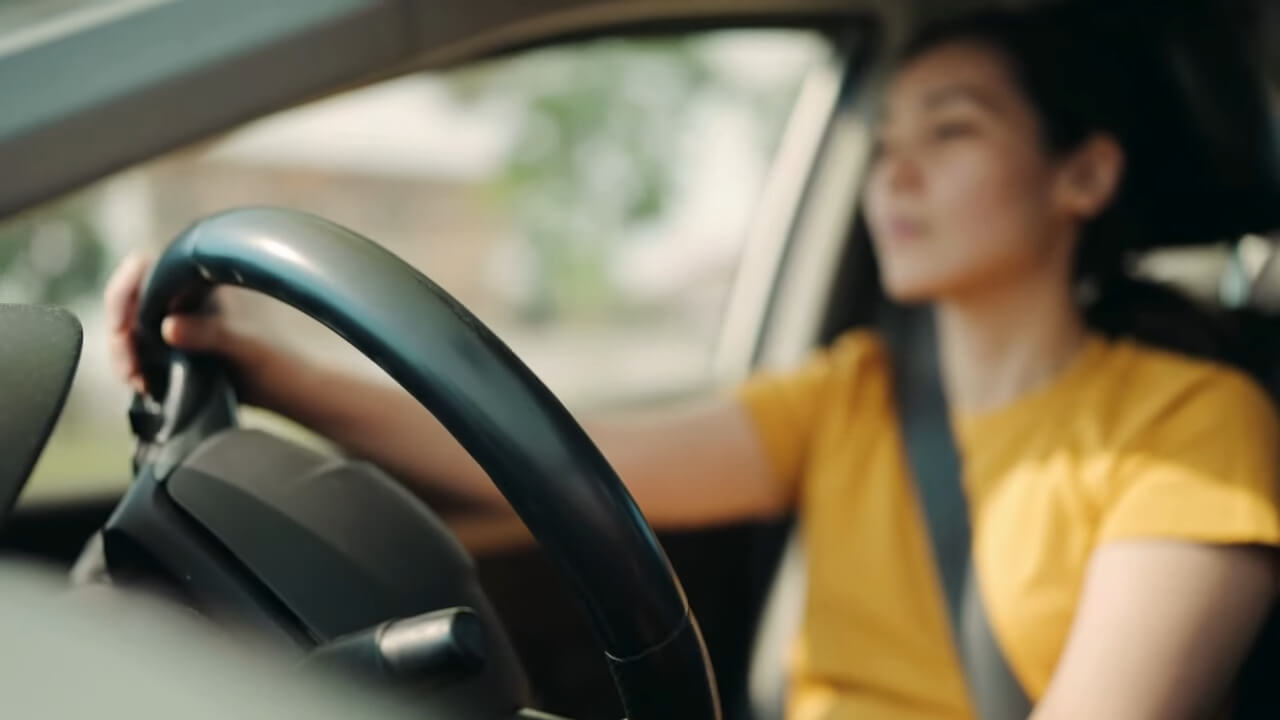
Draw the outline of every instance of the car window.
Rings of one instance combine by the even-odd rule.
[[[216,139],[118,174],[59,201],[0,223],[0,301],[47,302],[71,306],[87,328],[82,365],[65,413],[28,489],[26,500],[123,484],[128,475],[127,394],[108,369],[100,304],[101,289],[112,266],[131,249],[161,246],[196,218],[237,205],[277,205],[314,212],[372,238],[424,271],[492,327],[570,407],[628,403],[698,391],[712,383],[711,362],[748,227],[801,81],[832,52],[822,35],[802,30],[754,29],[670,37],[608,38],[532,50],[451,71],[402,77],[279,113]],[[225,299],[231,315],[302,354],[373,375],[381,372],[319,325],[269,299],[241,292]]]

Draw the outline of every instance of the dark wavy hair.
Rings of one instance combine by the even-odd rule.
[[[1094,7],[1092,12],[1068,7],[1034,13],[995,10],[972,14],[929,26],[907,44],[900,61],[904,63],[941,46],[957,43],[975,44],[1002,57],[1016,85],[1038,117],[1044,150],[1053,156],[1069,153],[1098,132],[1113,136],[1125,151],[1126,169],[1116,195],[1107,208],[1083,227],[1074,263],[1082,311],[1089,327],[1110,336],[1125,336],[1160,347],[1252,369],[1242,330],[1229,314],[1200,305],[1169,286],[1142,279],[1134,272],[1134,261],[1141,251],[1162,245],[1159,234],[1169,230],[1161,220],[1177,196],[1179,178],[1170,174],[1166,157],[1180,149],[1156,128],[1174,113],[1167,86],[1152,80],[1153,59],[1142,54],[1143,46]],[[1205,243],[1219,238],[1203,237]]]

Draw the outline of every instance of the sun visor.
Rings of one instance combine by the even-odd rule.
[[[57,307],[0,304],[0,519],[7,516],[43,449],[62,409],[78,365],[83,335],[81,324],[71,313]]]

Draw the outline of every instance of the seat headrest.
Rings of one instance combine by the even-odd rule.
[[[1207,243],[1280,228],[1280,138],[1266,81],[1265,2],[1224,3],[1219,0],[1180,0],[1176,2],[1153,2],[1149,0],[1063,0],[1044,2],[997,2],[1044,15],[1052,25],[1076,28],[1080,51],[1092,54],[1076,60],[1097,65],[1099,93],[1109,98],[1125,136],[1134,187],[1140,187],[1143,238],[1135,240],[1135,250]],[[1280,32],[1280,14],[1273,26]]]
[[[1163,207],[1155,208],[1157,221],[1162,226],[1156,234],[1173,244],[1196,243],[1270,231],[1280,226],[1280,154],[1275,117],[1264,74],[1261,48],[1251,24],[1253,14],[1241,10],[1241,4],[1201,0],[1194,2],[1160,3],[1130,3],[1146,7],[1146,14],[1135,21],[1147,23],[1153,67],[1149,68],[1151,82],[1167,84],[1172,104],[1162,118],[1149,114],[1151,151],[1164,154],[1166,163],[1155,158],[1151,168],[1166,184]]]

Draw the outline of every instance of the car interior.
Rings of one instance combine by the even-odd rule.
[[[655,533],[555,389],[483,313],[375,234],[358,232],[313,206],[302,210],[255,201],[201,210],[180,220],[184,230],[148,241],[163,249],[140,303],[150,397],[135,394],[113,411],[134,444],[103,471],[120,482],[42,497],[23,489],[87,360],[91,336],[71,314],[33,301],[0,305],[0,421],[1,548],[9,558],[39,562],[80,591],[104,586],[143,593],[286,651],[286,665],[335,671],[382,697],[406,698],[418,717],[542,717],[526,707],[566,717],[781,718],[787,687],[786,653],[803,608],[804,551],[789,520]],[[822,48],[791,93],[719,312],[706,391],[762,367],[788,367],[851,327],[874,324],[885,304],[858,198],[880,86],[903,39],[919,26],[991,3],[938,0],[767,0],[471,2],[189,0],[183,3],[122,3],[115,12],[77,10],[79,20],[0,40],[0,95],[16,99],[0,117],[0,165],[20,171],[0,173],[0,236],[64,196],[185,148],[203,147],[259,118],[418,73],[473,65],[610,37],[658,38],[731,29],[798,29],[821,39]],[[1160,178],[1172,198],[1139,262],[1145,273],[1175,285],[1231,323],[1280,398],[1280,265],[1274,233],[1280,226],[1280,150],[1275,98],[1280,82],[1280,7],[1262,0],[1115,3],[1110,18],[1143,47],[1147,64],[1138,70],[1159,105],[1147,141],[1168,159]],[[217,286],[237,286],[307,314],[367,358],[436,415],[495,481],[528,529],[514,532],[453,498],[412,496],[384,470],[287,435],[243,423],[228,379],[218,361],[171,352],[158,337],[159,321],[174,308],[199,309]],[[1273,717],[1280,708],[1280,619],[1269,621],[1241,675],[1233,718]],[[94,64],[100,82],[77,81]]]

